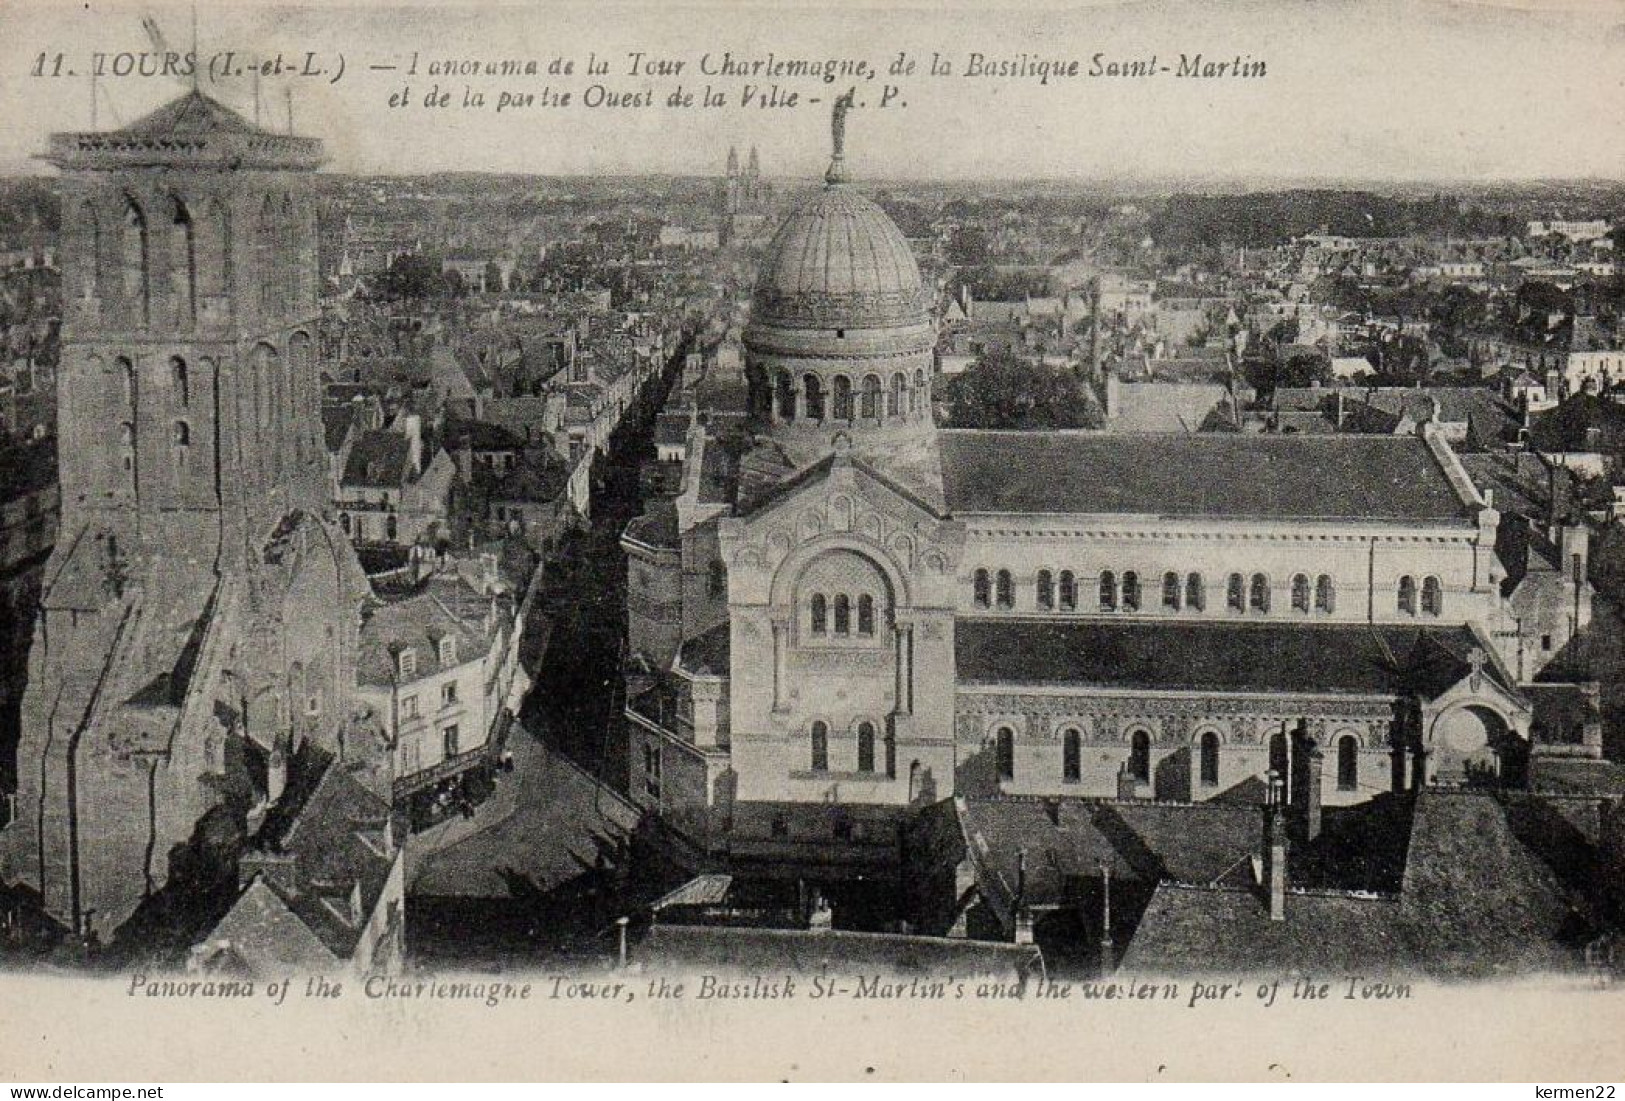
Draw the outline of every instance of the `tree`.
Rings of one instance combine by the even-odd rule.
[[[374,280],[372,291],[373,297],[382,301],[394,301],[424,299],[442,292],[446,285],[441,276],[438,264],[423,255],[414,253],[399,256],[391,264],[388,269]]]
[[[1023,359],[1005,350],[987,354],[969,369],[949,381],[942,391],[950,427],[1008,429],[1075,428],[1099,428],[1104,422],[1097,400],[1080,375],[1068,370],[1052,368]]]

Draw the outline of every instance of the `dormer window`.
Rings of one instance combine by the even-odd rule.
[[[439,645],[439,659],[442,666],[450,666],[456,663],[456,638],[449,636],[440,640]]]
[[[415,649],[408,647],[401,650],[398,656],[398,670],[400,678],[404,680],[411,679],[417,675],[417,655]]]

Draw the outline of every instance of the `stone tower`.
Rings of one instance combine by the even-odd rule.
[[[5,878],[36,890],[46,912],[75,932],[107,934],[164,883],[171,851],[187,842],[199,818],[217,806],[243,812],[264,790],[266,760],[289,754],[305,736],[338,743],[365,582],[349,546],[321,519],[326,500],[317,362],[317,214],[302,182],[323,159],[319,140],[264,132],[196,89],[120,131],[53,134],[45,159],[62,170],[64,319],[60,375],[61,535],[46,573],[23,713],[17,821],[1,837]]]

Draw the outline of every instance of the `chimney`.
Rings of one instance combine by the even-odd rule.
[[[1032,945],[1034,941],[1034,919],[1031,909],[1023,906],[1016,915],[1014,930],[1014,943],[1018,945]]]
[[[1271,769],[1267,775],[1267,793],[1263,813],[1263,883],[1267,896],[1270,921],[1283,921],[1285,917],[1285,898],[1287,878],[1288,841],[1280,806],[1283,782],[1278,773]]]
[[[267,784],[266,800],[268,805],[273,806],[279,801],[286,787],[287,779],[287,750],[284,738],[278,737],[274,743],[268,759]]]

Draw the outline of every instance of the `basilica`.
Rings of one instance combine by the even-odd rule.
[[[893,874],[904,830],[931,806],[962,799],[1073,799],[1185,805],[1261,803],[1272,770],[1299,807],[1356,805],[1383,793],[1521,781],[1538,737],[1534,654],[1559,651],[1590,617],[1585,528],[1555,519],[1542,532],[1562,566],[1545,579],[1559,626],[1535,628],[1513,610],[1497,542],[1502,516],[1433,423],[1402,436],[1162,435],[938,429],[934,411],[934,299],[898,226],[849,184],[840,109],[825,187],[784,221],[763,259],[743,340],[742,417],[717,415],[696,399],[667,446],[684,461],[680,492],[627,527],[629,650],[636,668],[626,709],[632,792],[696,856],[742,871],[827,882]]]

